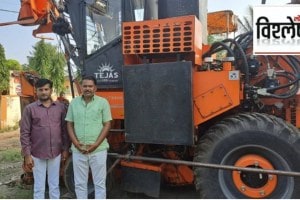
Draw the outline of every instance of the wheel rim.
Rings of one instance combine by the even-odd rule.
[[[291,170],[288,164],[283,157],[282,157],[276,152],[268,148],[264,147],[260,145],[242,145],[226,153],[221,162],[221,164],[228,165],[233,165],[237,166],[236,163],[242,158],[249,160],[253,160],[249,157],[243,157],[249,155],[256,155],[264,159],[259,159],[262,160],[268,158],[267,163],[269,163],[274,169],[290,171]],[[218,176],[220,186],[226,198],[250,198],[248,195],[241,191],[241,189],[236,185],[241,186],[241,185],[235,183],[233,176],[233,171],[219,170]],[[251,196],[251,198],[281,198],[291,198],[293,191],[294,185],[295,183],[293,177],[281,176],[277,176],[277,183],[273,192],[268,194],[264,194],[257,197]],[[256,187],[261,187],[267,182],[259,182]],[[239,178],[240,179],[245,182],[245,179]],[[269,167],[265,169],[273,169]],[[253,161],[250,165],[253,165]],[[264,166],[268,166],[266,163]]]
[[[246,196],[250,198],[264,198],[271,194],[276,188],[277,184],[277,177],[276,175],[257,173],[249,172],[233,171],[232,176],[235,187],[242,193]],[[249,154],[242,157],[233,165],[239,167],[247,167],[261,169],[267,169],[274,170],[273,165],[267,160],[261,156],[253,154]]]

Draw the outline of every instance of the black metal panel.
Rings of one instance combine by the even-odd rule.
[[[78,58],[74,61],[79,60],[75,63],[82,71],[82,76],[90,75],[94,76],[97,80],[97,88],[103,89],[107,89],[114,88],[118,89],[122,88],[122,67],[123,63],[122,48],[121,37],[115,39],[105,46],[88,57],[85,56],[86,54],[86,4],[84,0],[74,0],[70,1],[66,1],[66,9],[74,11],[75,12],[69,12],[72,24],[73,33],[74,39],[76,43],[76,47],[79,52]]]
[[[74,0],[70,1],[65,1],[65,8],[70,17],[72,29],[72,36],[75,41],[76,45],[76,47],[78,50],[78,54],[77,58],[76,56],[72,54],[70,55],[74,62],[79,68],[83,68],[82,63],[84,59],[86,52],[86,39],[85,35],[86,31],[85,4],[84,0]]]
[[[161,19],[165,18],[182,16],[189,15],[194,15],[198,17],[199,20],[199,0],[158,0],[158,18]]]
[[[160,193],[161,174],[158,172],[153,171],[127,167],[122,167],[122,177],[121,186],[122,190],[135,193],[143,193],[147,195],[148,196],[158,198]]]
[[[97,81],[97,87],[102,89],[115,88],[122,88],[122,67],[123,63],[122,48],[122,44],[120,38],[118,38],[107,45],[86,59],[85,64],[85,70],[82,75],[91,75],[95,77]]]
[[[192,92],[191,88],[192,78],[192,62],[170,62],[168,63],[155,63],[130,66],[124,66],[123,70],[125,111],[125,125],[126,141],[136,143],[168,144],[179,145],[193,145],[193,123],[192,100]]]

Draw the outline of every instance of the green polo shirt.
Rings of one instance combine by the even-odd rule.
[[[103,127],[103,123],[107,122],[112,120],[110,106],[107,100],[101,97],[95,95],[92,100],[87,105],[84,100],[81,96],[73,99],[68,107],[68,111],[66,117],[66,121],[73,122],[76,136],[80,143],[85,144],[91,144],[95,142],[100,134]],[[98,152],[109,148],[109,145],[106,139],[105,139],[94,152]],[[77,148],[72,144],[71,148],[73,152],[79,152]]]

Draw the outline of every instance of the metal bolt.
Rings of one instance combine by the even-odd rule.
[[[241,191],[245,192],[246,191],[246,187],[244,186],[245,185],[241,186]]]
[[[262,196],[266,195],[265,194],[265,191],[263,190],[262,190],[258,193]]]
[[[256,167],[259,166],[259,162],[257,161],[255,161],[254,164]]]
[[[268,175],[268,179],[271,180],[273,180],[273,175]]]

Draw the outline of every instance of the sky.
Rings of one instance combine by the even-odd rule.
[[[28,63],[27,56],[30,56],[30,51],[31,53],[36,42],[41,40],[32,36],[32,31],[39,26],[30,26],[12,25],[9,26],[0,26],[0,43],[4,47],[5,51],[6,59],[13,59],[17,60],[22,64]],[[20,0],[0,0],[0,23],[12,21],[17,21],[18,13],[3,11],[1,10],[6,10],[19,12],[20,6]],[[53,34],[48,35],[51,36],[56,40],[56,36]],[[49,42],[54,44],[58,41],[50,41]]]
[[[6,59],[13,59],[17,60],[22,64],[28,63],[27,56],[30,56],[30,52],[32,52],[34,44],[40,40],[32,36],[32,31],[38,27],[36,26],[29,26],[11,25],[9,26],[0,26],[0,43],[4,47],[5,51]],[[257,5],[261,5],[261,0],[208,0],[208,12],[218,11],[223,10],[232,10],[234,14],[238,15],[240,18],[247,15],[248,6]],[[18,12],[20,7],[20,0],[0,0],[0,23],[4,22],[13,21],[17,21],[18,13],[3,11],[4,10],[14,11]],[[284,5],[290,2],[290,0],[266,0],[266,4],[271,5]],[[54,41],[47,40],[53,44],[57,44],[57,41],[55,35],[49,34],[50,37],[54,38]]]

